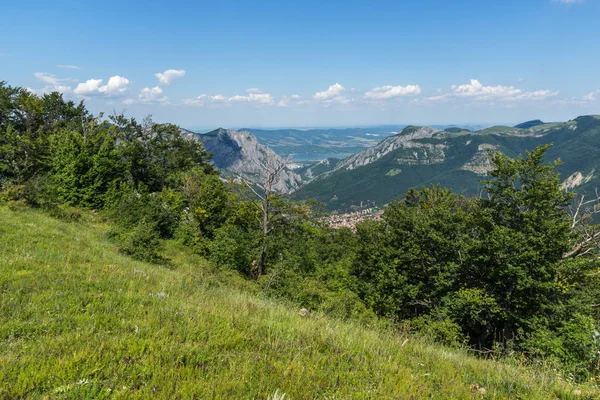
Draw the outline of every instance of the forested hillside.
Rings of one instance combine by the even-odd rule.
[[[386,207],[381,220],[364,222],[355,229],[332,229],[319,221],[324,208],[311,200],[296,202],[277,194],[274,184],[284,167],[267,163],[261,185],[220,179],[201,141],[184,134],[178,126],[89,113],[83,103],[66,102],[58,92],[38,97],[27,90],[0,83],[0,196],[5,217],[0,220],[0,237],[4,242],[0,280],[3,361],[10,362],[2,381],[18,382],[0,389],[10,397],[48,395],[50,390],[72,390],[80,378],[95,383],[81,390],[93,398],[102,390],[134,386],[136,396],[204,393],[208,390],[176,381],[192,382],[200,372],[225,381],[222,396],[239,394],[228,380],[246,375],[256,397],[282,387],[299,398],[317,396],[368,397],[377,393],[457,398],[485,387],[491,397],[570,398],[574,389],[561,380],[594,384],[600,372],[600,351],[597,308],[600,297],[599,227],[593,221],[600,211],[597,198],[576,196],[564,189],[557,171],[565,165],[552,160],[555,147],[577,152],[568,127],[550,131],[557,144],[536,146],[527,152],[505,152],[505,135],[491,135],[499,146],[483,153],[488,174],[477,187],[482,196],[472,197],[435,185],[409,190]],[[440,373],[440,358],[454,359],[447,346],[509,363],[519,360],[537,371],[535,364],[556,369],[543,383],[518,376],[479,379],[478,367],[462,376],[464,357]],[[402,350],[406,340],[399,332],[439,343],[440,354],[414,366]],[[78,329],[90,336],[145,333],[145,340],[94,342],[91,348],[67,352]],[[343,327],[386,325],[386,334],[358,327],[359,345],[348,342],[354,333],[343,333],[330,339],[322,336],[338,320],[351,321]],[[320,323],[266,310],[262,301],[285,302],[307,317],[318,314]],[[236,291],[209,279],[199,285],[205,264],[238,287]],[[334,361],[360,373],[328,374],[326,364]],[[436,149],[428,132],[413,128],[407,133]],[[60,382],[48,377],[48,371],[67,363]],[[485,134],[469,138],[461,132],[445,132],[455,140],[476,141]],[[32,377],[34,355],[45,360],[39,375]],[[577,130],[596,123],[594,116],[577,119]],[[100,250],[92,255],[78,245],[80,239]],[[194,310],[201,310],[208,301],[202,321],[194,322]],[[145,323],[141,316],[152,302],[151,322]],[[373,370],[381,372],[380,387],[373,383]],[[272,378],[272,385],[263,386],[257,375]],[[241,302],[248,305],[248,314],[238,315]],[[48,347],[29,346],[41,337]],[[98,229],[96,233],[78,235],[77,230]],[[200,349],[194,331],[209,347]],[[221,286],[214,300],[210,287]],[[158,347],[177,348],[167,355]],[[46,314],[34,311],[43,303]],[[239,297],[239,287],[250,294]],[[152,360],[165,369],[150,367]],[[189,347],[179,347],[181,337]]]
[[[564,123],[538,123],[533,120],[515,127],[497,126],[476,131],[463,130],[450,128],[442,131],[431,127],[406,127],[396,135],[385,139],[375,146],[352,155],[336,163],[335,168],[316,177],[293,194],[296,199],[314,198],[327,204],[330,209],[347,209],[367,202],[382,206],[397,197],[404,195],[411,187],[426,187],[432,184],[437,184],[467,195],[477,195],[481,187],[480,180],[484,178],[492,166],[488,155],[489,151],[499,151],[512,157],[543,145],[554,144],[547,152],[545,160],[550,162],[559,158],[563,163],[556,168],[561,176],[561,181],[577,192],[593,194],[595,187],[600,186],[600,117],[592,115],[579,117]]]

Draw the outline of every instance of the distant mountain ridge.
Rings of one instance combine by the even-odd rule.
[[[454,127],[441,130],[434,127],[407,126],[394,135],[386,137],[373,146],[344,158],[330,158],[311,164],[295,165],[278,155],[249,132],[224,129],[220,128],[205,134],[186,133],[202,140],[207,150],[212,153],[215,166],[225,175],[231,175],[259,185],[264,178],[264,160],[273,159],[280,163],[288,163],[276,185],[276,190],[297,199],[314,198],[327,204],[330,209],[345,209],[367,204],[383,205],[393,199],[403,195],[409,188],[438,184],[468,195],[476,194],[481,188],[480,182],[492,168],[489,151],[498,150],[512,158],[539,145],[554,143],[547,153],[548,160],[560,158],[563,164],[558,167],[564,187],[571,190],[588,191],[600,186],[600,116],[588,115],[567,122],[545,123],[537,119],[513,126],[494,126],[475,131]]]
[[[435,128],[410,126],[404,128],[396,135],[385,138],[377,145],[338,161],[326,171],[312,179],[293,194],[295,198],[315,198],[326,203],[329,208],[343,208],[366,203],[382,205],[403,194],[410,188],[433,184],[439,184],[465,194],[476,194],[481,187],[479,181],[486,176],[492,166],[489,156],[489,150],[499,150],[512,158],[541,144],[555,143],[547,152],[547,160],[561,158],[562,164],[558,169],[566,189],[589,190],[600,185],[600,116],[591,115],[579,117],[565,123],[544,123],[538,120],[526,122],[515,127],[495,126],[475,131],[456,129],[439,130]]]

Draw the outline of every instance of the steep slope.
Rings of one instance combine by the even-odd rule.
[[[264,182],[267,172],[266,165],[270,162],[277,165],[286,164],[285,160],[268,147],[259,143],[254,135],[246,131],[238,131],[219,128],[209,133],[196,135],[204,144],[206,149],[212,154],[212,160],[216,167],[226,175],[231,175],[242,178],[259,185]],[[291,169],[286,167],[282,172],[273,189],[281,193],[288,193],[298,188],[303,179]]]
[[[187,249],[167,243],[172,264],[167,268],[135,261],[118,253],[106,234],[107,228],[96,214],[85,215],[81,222],[65,223],[31,210],[10,211],[6,206],[0,206],[0,350],[0,398],[81,399],[115,398],[156,399],[266,399],[277,391],[288,399],[362,399],[415,398],[453,399],[506,398],[538,399],[599,398],[600,393],[590,385],[576,386],[568,383],[551,370],[526,368],[513,361],[505,363],[473,358],[468,352],[427,344],[417,338],[400,335],[397,331],[340,321],[320,315],[301,317],[297,309],[289,308],[253,293],[258,291],[238,276],[214,267]]]
[[[361,204],[382,205],[403,194],[411,187],[434,184],[439,184],[466,194],[476,194],[480,189],[480,180],[486,176],[491,167],[489,150],[500,151],[512,157],[543,144],[554,143],[553,147],[547,153],[548,160],[560,158],[563,163],[558,169],[567,186],[580,190],[589,190],[600,185],[600,118],[596,116],[583,116],[564,123],[532,124],[527,128],[496,126],[472,132],[466,130],[452,129],[441,131],[428,127],[406,127],[396,135],[385,139],[375,146],[337,162],[335,168],[320,175],[294,193],[295,198],[311,197],[324,202],[332,209],[339,208],[343,209]]]

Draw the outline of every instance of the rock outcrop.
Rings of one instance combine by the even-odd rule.
[[[196,135],[204,144],[206,150],[212,153],[212,163],[225,175],[230,175],[236,178],[241,178],[260,186],[268,173],[266,164],[276,165],[287,164],[287,160],[281,157],[268,147],[259,143],[254,135],[246,131],[229,130],[221,128],[205,134]],[[286,166],[279,175],[273,189],[280,193],[289,193],[298,188],[302,181],[302,177]]]

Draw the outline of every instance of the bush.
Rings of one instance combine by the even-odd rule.
[[[211,260],[218,266],[237,270],[244,274],[249,275],[254,253],[252,244],[251,235],[236,225],[226,224],[216,230],[214,240],[210,241],[208,245]]]
[[[40,208],[47,210],[51,210],[58,207],[59,201],[56,195],[56,191],[51,179],[47,176],[36,176],[25,182],[27,183],[23,186],[22,197],[30,206]]]
[[[430,315],[423,315],[423,316],[415,318],[406,322],[405,325],[410,332],[417,333],[427,338],[451,347],[462,347],[468,344],[468,338],[463,334],[460,326],[447,318],[437,319]]]
[[[0,185],[0,202],[7,202],[23,200],[23,195],[24,185],[16,185],[6,182]]]
[[[124,230],[117,233],[113,233],[113,237],[117,240],[119,251],[130,256],[135,259],[158,264],[164,263],[168,260],[160,254],[163,249],[163,245],[157,231],[153,229],[153,224],[143,220],[130,230]]]
[[[522,346],[534,356],[559,361],[567,370],[571,370],[574,376],[581,378],[588,377],[590,372],[597,368],[600,361],[600,334],[596,330],[593,318],[579,314],[574,314],[571,318],[563,322],[557,330],[542,328],[529,335]]]
[[[141,193],[130,193],[122,197],[108,213],[109,217],[112,219],[124,229],[133,229],[143,221],[145,225],[158,234],[162,238],[171,238],[175,229],[178,220],[178,216],[155,194]]]

